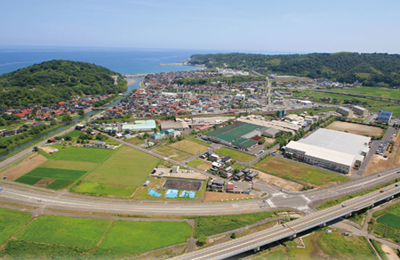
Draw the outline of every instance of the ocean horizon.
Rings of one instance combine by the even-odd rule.
[[[0,46],[0,75],[43,62],[57,59],[86,62],[95,64],[123,74],[141,74],[180,71],[197,70],[201,67],[189,66],[180,66],[176,65],[160,66],[159,63],[172,63],[183,62],[195,54],[222,53],[230,53],[235,51],[211,50],[188,50],[166,49],[125,48],[90,47],[55,47],[21,46]],[[258,52],[261,54],[279,54],[277,53],[264,53]],[[255,52],[248,52],[242,51],[245,53],[257,53]]]

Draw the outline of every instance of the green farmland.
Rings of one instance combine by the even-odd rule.
[[[261,171],[302,184],[308,186],[328,186],[344,182],[351,179],[348,177],[326,171],[300,163],[294,161],[278,158],[273,156],[269,156],[256,163],[253,167],[254,168]]]
[[[108,196],[129,197],[137,187],[142,185],[146,178],[159,161],[158,159],[140,151],[131,148],[126,146],[119,148],[119,149],[103,163],[87,175],[79,186],[72,188],[76,192],[86,194],[100,194],[103,196]]]
[[[32,218],[29,212],[23,212],[15,210],[3,208],[0,208],[0,244],[4,243],[9,237]]]
[[[186,222],[148,222],[126,221],[117,221],[110,231],[107,234],[105,238],[99,247],[105,249],[133,253],[143,252],[181,243],[185,243],[190,236],[192,229]]]
[[[256,158],[256,157],[253,156],[242,152],[226,148],[221,148],[217,150],[215,150],[215,154],[216,153],[223,156],[230,156],[232,159],[243,162],[249,162]]]
[[[0,243],[3,243],[0,252],[0,259],[125,259],[146,251],[160,249],[165,247],[187,242],[192,232],[192,227],[185,222],[161,222],[119,221],[103,219],[69,217],[46,215],[42,215],[32,220],[30,213],[0,208]],[[162,251],[161,254],[172,256],[176,253]],[[28,224],[24,228],[20,229],[24,224]],[[14,239],[9,239],[12,234]]]
[[[385,238],[389,239],[397,243],[400,243],[400,202],[397,203],[386,208],[375,212],[373,215],[376,221],[373,226],[373,233],[377,234],[377,235],[381,236],[385,235]]]
[[[46,162],[39,166],[41,167],[62,169],[73,170],[89,171],[91,170],[99,164],[94,163],[82,162],[71,161],[55,160],[47,160]]]
[[[357,87],[359,88],[355,88],[341,89],[343,88],[337,89],[330,89],[330,91],[343,92],[348,93],[352,93],[364,95],[368,95],[384,97],[388,97],[400,99],[400,90],[398,89],[379,88],[367,87]]]
[[[101,163],[111,155],[115,150],[107,149],[90,148],[76,147],[70,147],[64,148],[59,145],[53,145],[51,146],[59,149],[59,151],[53,154],[49,154],[43,151],[39,152],[44,156],[49,159],[69,161],[85,162],[96,163]]]
[[[15,180],[17,182],[26,184],[31,185],[35,185],[48,188],[57,190],[58,189],[64,188],[68,186],[83,176],[87,172],[85,171],[72,170],[38,167],[33,170]]]
[[[38,217],[37,219],[33,221],[22,231],[17,235],[17,239],[27,241],[50,244],[54,244],[84,248],[91,248],[95,247],[102,237],[110,223],[110,220],[90,219],[43,215]]]

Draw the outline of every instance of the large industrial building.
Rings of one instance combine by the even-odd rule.
[[[298,141],[291,141],[285,148],[285,152],[293,153],[296,158],[302,161],[329,169],[345,173],[349,173],[353,167],[359,167],[362,163],[369,150],[369,144],[372,138],[363,136],[327,129],[322,128],[307,137]]]
[[[376,120],[384,123],[389,123],[391,119],[393,113],[390,111],[388,111],[380,110],[378,116]]]

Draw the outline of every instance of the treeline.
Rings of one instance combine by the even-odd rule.
[[[27,126],[23,126],[28,129],[26,132],[12,136],[8,137],[4,137],[0,138],[0,151],[4,149],[5,150],[9,150],[32,139],[35,136],[41,133],[44,133],[52,131],[60,127],[60,124],[57,124],[57,122],[53,121],[48,125],[44,124],[34,127],[30,128]],[[61,125],[65,124],[66,123],[62,123]]]
[[[228,68],[237,69],[253,69],[264,74],[276,73],[279,75],[291,75],[314,78],[325,78],[340,82],[351,83],[358,81],[366,86],[400,87],[400,55],[396,54],[378,53],[366,54],[342,52],[338,53],[320,53],[283,55],[244,54],[240,53],[218,54],[192,55],[190,64],[204,64],[208,68],[224,67],[225,63]]]
[[[121,74],[112,71],[103,67],[88,63],[62,60],[53,60],[33,65],[16,71],[0,75],[0,107],[6,108],[11,107],[15,108],[32,106],[37,105],[46,106],[50,106],[60,101],[70,100],[75,95],[117,94],[127,89],[127,83]],[[118,75],[117,85],[114,85],[114,80],[111,75]]]

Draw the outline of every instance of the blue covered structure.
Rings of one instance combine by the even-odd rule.
[[[379,114],[377,118],[377,122],[378,121],[385,123],[389,123],[391,119],[393,112],[391,111],[387,111],[381,110],[380,109]]]
[[[177,198],[178,194],[178,190],[170,189],[168,190],[167,191],[165,195],[166,198]]]

